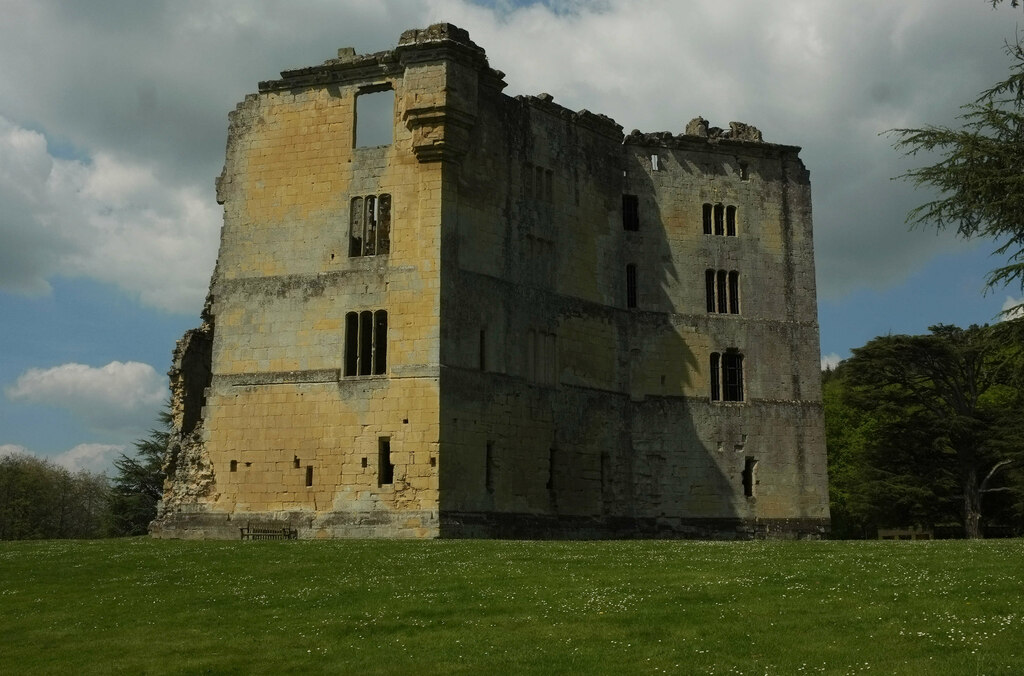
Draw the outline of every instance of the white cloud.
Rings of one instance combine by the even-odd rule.
[[[95,431],[137,433],[148,428],[168,395],[166,378],[160,374],[150,365],[138,362],[123,362],[114,361],[100,368],[74,363],[69,363],[47,369],[29,369],[18,378],[15,384],[7,388],[6,393],[10,399],[27,403],[48,405],[66,409]]]
[[[1001,315],[1001,320],[1019,319],[1024,317],[1024,298],[1017,298],[1007,295],[1006,299],[1002,307],[1002,312],[1006,314]]]
[[[113,468],[112,461],[121,453],[127,453],[127,446],[123,445],[94,443],[83,443],[56,455],[48,455],[35,452],[24,446],[15,444],[0,444],[0,457],[8,455],[27,455],[48,460],[73,472],[84,470],[95,473],[110,473]]]
[[[0,444],[0,457],[11,455],[32,455],[31,451],[27,448],[23,446],[15,444]]]
[[[91,163],[57,158],[50,154],[43,134],[19,127],[0,115],[0,196],[6,211],[0,219],[0,238],[11,244],[0,249],[0,289],[32,293],[44,292],[49,288],[48,279],[56,275],[82,276],[117,285],[148,305],[171,311],[196,312],[201,307],[215,257],[220,214],[218,207],[192,186],[167,184],[149,167],[125,162],[106,152],[97,153]]]
[[[123,445],[92,443],[83,443],[55,456],[52,460],[72,471],[85,470],[96,473],[109,473],[112,468],[112,462],[120,453],[126,453],[127,447]]]
[[[829,353],[831,354],[821,356],[821,369],[823,370],[836,368],[843,359],[836,353]]]

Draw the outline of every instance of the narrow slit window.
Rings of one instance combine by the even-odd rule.
[[[710,354],[710,395],[712,401],[721,401],[720,384],[720,354],[716,352]]]
[[[355,128],[354,147],[369,147],[390,145],[393,141],[394,123],[394,111],[395,95],[393,89],[385,89],[360,93],[356,97]]]
[[[391,456],[390,441],[390,437],[379,437],[378,442],[378,486],[391,485],[394,481],[394,467]]]
[[[628,231],[639,231],[638,195],[623,194],[622,199],[622,206],[623,228]]]
[[[728,276],[729,313],[734,314],[740,314],[739,291],[739,284],[738,280],[739,274],[737,271],[729,271]]]
[[[479,333],[479,371],[487,371],[486,348],[486,329],[481,329]]]
[[[237,464],[238,464],[237,460],[231,460],[230,462],[230,466],[229,471],[232,472],[237,472]]]
[[[487,441],[485,451],[485,488],[488,493],[494,493],[494,441]]]
[[[718,313],[726,313],[728,310],[727,287],[726,283],[727,273],[723,270],[719,270],[717,273],[717,278],[716,282],[717,286],[717,309]]]
[[[305,486],[309,487],[313,486],[313,465],[307,465],[305,469]]]
[[[637,308],[637,273],[635,264],[627,264],[626,269],[626,292],[627,308]]]
[[[374,314],[373,342],[374,346],[373,353],[373,363],[372,374],[377,375],[384,374],[386,370],[387,354],[387,313],[383,310],[378,310]]]
[[[714,205],[714,234],[720,236],[724,234],[724,206],[720,203]]]
[[[659,171],[659,157],[657,154],[653,154],[650,156],[652,171]]]
[[[715,288],[716,272],[712,268],[705,271],[706,283],[706,307],[708,313],[716,313],[716,293]]]
[[[754,497],[754,490],[756,483],[756,468],[757,462],[755,458],[746,456],[742,476],[742,483],[745,497]]]
[[[364,202],[365,208],[364,222],[365,230],[363,256],[372,256],[376,254],[377,218],[377,198],[373,194],[365,198]]]
[[[712,224],[713,220],[712,219],[713,208],[711,204],[705,203],[703,206],[703,232],[707,235],[711,235],[713,231]]]
[[[372,368],[373,344],[373,324],[372,319],[373,313],[367,310],[360,313],[359,318],[360,329],[359,332],[359,362],[358,375],[370,375]]]
[[[358,355],[359,317],[356,312],[350,312],[346,314],[346,328],[345,339],[346,343],[344,369],[344,376],[350,376],[358,375]]]
[[[380,194],[377,200],[377,235],[376,250],[378,254],[388,254],[390,250],[391,201],[391,194]]]
[[[737,208],[736,206],[731,205],[726,208],[726,236],[737,236],[737,231],[736,218]]]
[[[350,209],[350,244],[349,257],[363,256],[364,228],[363,219],[364,197],[355,197],[351,200]]]
[[[545,367],[545,383],[551,385],[556,384],[557,365],[556,360],[557,355],[556,348],[556,335],[553,333],[546,333],[544,337]]]

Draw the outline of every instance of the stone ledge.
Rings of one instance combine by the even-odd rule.
[[[232,514],[201,512],[178,512],[167,514],[150,524],[150,536],[162,539],[202,539],[241,540],[240,528],[252,523],[273,523],[295,529],[300,539],[355,538],[435,538],[438,533],[438,512],[426,510],[416,510],[407,512],[367,511],[335,512],[318,513],[309,511],[237,512]]]
[[[826,539],[829,532],[829,518],[763,519],[658,517],[570,516],[511,513],[493,513],[441,511],[440,516],[440,538],[550,539],[656,539],[744,540],[765,539]]]

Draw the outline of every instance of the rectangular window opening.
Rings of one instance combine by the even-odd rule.
[[[744,493],[745,497],[753,497],[755,493],[756,477],[756,468],[757,462],[755,458],[746,456],[742,477]]]
[[[378,442],[378,486],[391,485],[394,480],[394,466],[391,459],[390,442],[390,437],[379,437]]]
[[[637,308],[637,276],[635,264],[627,264],[626,269],[626,286],[627,308]]]
[[[638,195],[623,194],[622,199],[622,207],[623,229],[629,231],[639,231]]]
[[[720,236],[724,234],[724,206],[720,203],[714,205],[713,212],[714,210],[714,234]]]
[[[355,102],[355,132],[354,147],[358,148],[390,145],[393,141],[395,93],[391,88],[358,93]]]
[[[650,157],[651,161],[652,171],[659,171],[659,156],[656,154],[652,154]]]
[[[238,463],[237,460],[231,460],[230,462],[230,466],[229,471],[232,472],[237,472],[237,467]]]
[[[744,400],[743,383],[743,367],[742,369],[743,356],[736,352],[727,352],[722,356],[723,386],[724,401],[734,401],[738,402]]]
[[[736,206],[731,205],[726,208],[726,236],[737,236],[736,214],[737,210]]]
[[[711,204],[705,203],[703,206],[702,221],[703,219],[703,233],[707,235],[711,235],[713,231],[712,228],[712,216],[713,208]]]
[[[360,312],[350,312],[346,314],[343,376],[384,375],[387,370],[387,312],[383,310],[372,311],[367,310]]]
[[[390,194],[381,194],[353,197],[350,204],[350,230],[349,257],[371,256],[390,253],[391,198]]]
[[[313,486],[313,466],[307,464],[305,474],[305,486],[309,487]]]

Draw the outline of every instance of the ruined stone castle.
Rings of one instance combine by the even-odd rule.
[[[178,341],[171,373],[175,433],[168,454],[165,496],[151,533],[161,537],[236,537],[246,524],[285,524],[303,537],[818,537],[829,524],[813,256],[809,176],[794,146],[766,143],[757,129],[737,122],[722,130],[697,117],[680,133],[629,133],[608,116],[561,107],[549,95],[509,97],[501,73],[461,28],[441,24],[403,34],[396,49],[362,56],[347,48],[321,65],[293,70],[261,85],[231,113],[225,166],[216,186],[224,217],[219,255],[201,325]]]

